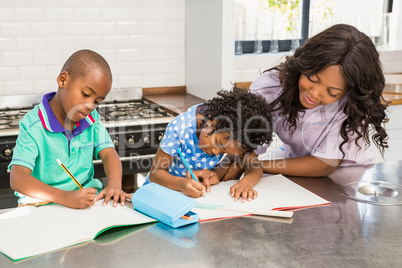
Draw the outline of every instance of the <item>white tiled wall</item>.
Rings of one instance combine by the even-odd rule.
[[[0,95],[32,94],[43,93],[56,90],[56,78],[66,59],[77,50],[86,48],[91,49],[101,54],[110,64],[113,75],[113,88],[179,86],[185,85],[185,59],[184,28],[185,0],[0,0]]]

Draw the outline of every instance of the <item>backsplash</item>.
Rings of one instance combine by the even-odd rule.
[[[113,75],[113,89],[172,86],[185,86],[185,44],[184,40],[185,14],[185,0],[67,0],[0,0],[0,96],[11,95],[39,94],[57,90],[56,78],[63,64],[72,53],[80,49],[91,49],[102,55],[110,64]]]

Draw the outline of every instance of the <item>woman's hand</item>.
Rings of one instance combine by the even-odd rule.
[[[244,178],[230,188],[230,193],[231,197],[233,197],[235,202],[237,202],[240,198],[241,196],[243,203],[247,201],[252,201],[252,200],[257,198],[257,193],[258,192],[253,189],[253,184],[249,182],[246,178]]]

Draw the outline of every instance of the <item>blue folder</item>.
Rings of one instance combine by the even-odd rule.
[[[147,215],[160,221],[163,223],[175,228],[193,223],[198,222],[199,218],[197,214],[189,211],[196,206],[195,200],[182,194],[182,193],[175,191],[155,183],[149,183],[139,188],[132,196],[132,201],[135,210]],[[189,219],[184,219],[181,217],[187,214],[192,217]]]

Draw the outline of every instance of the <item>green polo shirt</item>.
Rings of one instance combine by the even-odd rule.
[[[26,114],[19,124],[19,133],[13,153],[13,157],[9,167],[10,169],[12,165],[18,165],[26,167],[32,170],[32,176],[47,184],[59,189],[71,191],[79,188],[58,163],[56,159],[59,159],[83,186],[85,188],[93,187],[98,189],[98,193],[102,188],[102,183],[97,179],[92,178],[94,174],[93,157],[99,160],[99,152],[105,148],[114,147],[110,137],[105,127],[100,121],[100,117],[97,111],[95,110],[85,118],[77,122],[72,132],[67,130],[59,123],[50,107],[49,102],[54,96],[55,92],[44,95],[42,102],[34,107],[31,111]]]

